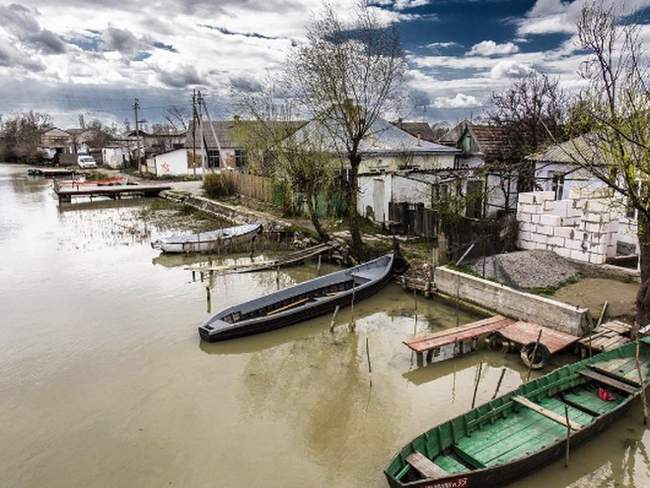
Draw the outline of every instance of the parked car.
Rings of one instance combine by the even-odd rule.
[[[78,158],[78,165],[83,169],[93,168],[97,168],[97,166],[96,162],[92,156],[86,155],[79,155]]]

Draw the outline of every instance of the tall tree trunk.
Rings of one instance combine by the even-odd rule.
[[[650,323],[650,219],[642,212],[638,212],[638,228],[637,235],[639,242],[639,255],[640,265],[641,283],[636,301],[636,312],[638,324],[642,327]]]
[[[350,166],[350,170],[348,186],[349,191],[348,198],[348,223],[351,236],[351,250],[352,256],[358,260],[363,259],[363,244],[359,228],[359,224],[357,208],[358,180],[357,178],[359,165],[361,161],[360,155],[353,153],[349,155]]]
[[[307,197],[307,203],[308,209],[310,216],[311,221],[321,241],[327,241],[329,238],[322,225],[318,216],[317,211],[315,200],[315,196],[310,193]]]

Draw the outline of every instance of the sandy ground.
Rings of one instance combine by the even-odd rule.
[[[598,317],[604,302],[608,301],[608,308],[606,316],[610,318],[633,316],[635,308],[634,302],[639,285],[638,283],[628,283],[606,278],[585,278],[575,283],[569,284],[561,288],[554,293],[553,298],[575,305],[590,309],[592,316]]]

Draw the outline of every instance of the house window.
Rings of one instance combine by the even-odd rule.
[[[211,168],[219,168],[220,166],[220,162],[219,151],[217,150],[207,150],[207,159],[208,167]]]
[[[235,166],[238,168],[242,168],[246,166],[247,162],[246,152],[244,150],[236,149],[235,150]]]
[[[551,173],[551,191],[553,191],[555,196],[555,200],[561,200],[563,196],[564,184],[564,175],[557,173]]]

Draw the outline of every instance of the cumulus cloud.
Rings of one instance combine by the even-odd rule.
[[[40,24],[36,19],[37,12],[18,4],[11,4],[7,6],[0,5],[0,25],[20,44],[25,48],[32,49],[43,54],[63,54],[66,50],[66,43],[62,40],[60,36],[49,30],[41,28]]]
[[[262,86],[260,82],[253,78],[248,76],[242,75],[244,76],[234,76],[230,78],[230,85],[235,91],[247,93],[253,93],[262,91]]]
[[[515,43],[509,42],[499,44],[491,40],[485,40],[473,45],[468,54],[470,55],[487,56],[513,54],[519,51],[519,47]]]
[[[532,68],[524,64],[511,60],[504,60],[497,63],[490,71],[490,75],[492,79],[515,78],[520,78],[525,76],[533,71]]]
[[[468,95],[462,93],[458,93],[453,97],[437,97],[433,103],[434,107],[439,108],[453,109],[478,107],[482,105],[480,101],[474,96]]]
[[[159,80],[165,85],[174,88],[183,88],[202,84],[202,81],[196,69],[192,66],[183,66],[178,69],[169,71],[161,71],[159,74]]]

